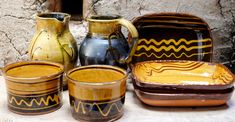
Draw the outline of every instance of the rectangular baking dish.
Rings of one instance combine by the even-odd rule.
[[[161,61],[148,61],[137,63],[133,66],[132,75],[134,83],[135,92],[139,99],[143,102],[150,105],[157,106],[213,106],[225,104],[230,98],[232,94],[234,87],[233,88],[234,80],[234,75],[224,66],[220,64],[212,63],[197,61]]]

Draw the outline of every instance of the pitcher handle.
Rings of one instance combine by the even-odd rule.
[[[119,61],[121,63],[128,63],[132,60],[132,56],[133,56],[137,46],[138,34],[137,30],[133,24],[129,21],[125,19],[121,18],[122,19],[118,19],[118,23],[123,26],[127,28],[129,31],[131,35],[131,38],[128,43],[129,43],[130,49],[128,52],[128,55],[124,57],[121,57]]]

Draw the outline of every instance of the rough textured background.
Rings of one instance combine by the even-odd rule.
[[[186,13],[193,14],[202,18],[209,23],[211,28],[214,39],[214,62],[226,62],[232,54],[232,42],[235,38],[235,0],[88,0],[87,2],[93,3],[88,6],[88,13],[101,14],[119,14],[128,19],[132,21],[135,16],[139,16],[147,13],[160,12],[181,12]],[[8,63],[13,62],[17,60],[23,60],[27,59],[27,48],[30,41],[34,33],[35,26],[34,17],[37,12],[48,11],[48,10],[53,2],[55,3],[59,0],[1,0],[0,5],[0,67]],[[87,31],[86,27],[87,23],[83,21],[71,22],[70,27],[71,31],[77,40],[78,40],[78,45],[84,37]]]
[[[139,16],[144,14],[156,12],[177,12],[193,14],[202,18],[207,22],[208,22],[211,28],[214,39],[214,62],[224,62],[228,61],[231,55],[232,51],[232,42],[235,37],[235,1],[233,0],[97,0],[90,10],[94,10],[94,13],[101,14],[111,14],[113,13],[123,15],[126,19],[132,20],[135,16]]]

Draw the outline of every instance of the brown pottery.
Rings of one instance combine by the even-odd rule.
[[[234,85],[233,87],[235,77],[226,67],[220,64],[203,62],[193,61],[179,61],[148,61],[136,63],[132,71],[134,82],[135,92],[141,101],[147,104],[155,106],[213,106],[225,104],[230,98],[234,89]]]
[[[37,115],[49,113],[58,109],[62,106],[62,77],[64,69],[61,64],[43,61],[26,61],[22,62],[13,63],[8,65],[3,68],[3,74],[5,79],[7,90],[8,96],[7,101],[9,110],[15,113],[25,115]]]
[[[68,79],[68,84],[70,100],[72,115],[75,119],[89,121],[111,121],[115,120],[119,118],[123,115],[123,106],[125,101],[126,83],[127,75],[126,71],[117,67],[110,66],[106,65],[92,65],[88,66],[84,66],[70,70],[66,75]]]
[[[192,15],[175,13],[161,13],[159,14],[149,14],[138,17],[133,21],[133,23],[139,33],[139,37],[137,47],[131,61],[131,65],[137,62],[152,60],[184,60],[203,61],[210,62],[212,58],[213,42],[211,35],[210,29],[208,25],[205,21],[198,17]]]

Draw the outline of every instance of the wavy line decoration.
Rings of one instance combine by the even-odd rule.
[[[76,104],[75,103],[74,99],[72,102],[73,106],[74,109],[76,113],[80,112],[80,110],[83,114],[87,114],[92,111],[92,107],[93,108],[96,106],[98,109],[101,115],[105,117],[109,115],[110,111],[115,108],[117,108],[115,109],[119,112],[122,112],[123,108],[124,107],[118,107],[117,102],[111,103],[106,103],[111,105],[106,105],[109,106],[108,110],[106,112],[102,110],[103,109],[99,106],[105,104],[103,103],[88,103],[80,101]],[[88,105],[89,106],[89,110],[86,110],[85,107],[86,105],[86,109]],[[118,101],[119,102],[122,100]]]
[[[34,98],[30,100],[27,100],[27,101],[23,99],[19,100],[18,100],[13,96],[12,95],[8,102],[11,104],[14,103],[19,106],[26,105],[27,107],[31,107],[35,105],[40,106],[44,105],[47,106],[51,103],[49,102],[57,102],[54,104],[59,104],[60,100],[60,98],[58,94],[54,94],[54,95],[53,97],[49,95],[49,96],[46,97],[46,99],[42,97],[38,100]]]
[[[149,58],[152,56],[156,57],[157,58],[162,58],[164,56],[168,58],[172,57],[173,56],[176,58],[180,58],[184,56],[188,58],[195,56],[199,56],[199,55],[203,56],[207,54],[211,54],[212,52],[197,53],[189,54],[189,55],[185,53],[184,52],[179,55],[174,54],[176,53],[171,53],[168,55],[164,53],[160,55],[159,56],[154,53],[152,53],[148,55],[148,54],[144,52],[142,53],[133,55],[139,57],[143,55],[144,55]]]
[[[219,66],[218,65],[217,70],[213,75],[212,77],[214,81],[219,82],[217,83],[221,83],[221,82],[225,84],[230,83],[232,80],[233,82],[233,76],[232,76],[223,68]]]
[[[187,41],[187,40],[183,38],[176,41],[175,39],[171,39],[167,40],[164,39],[159,42],[154,39],[147,40],[145,39],[140,39],[138,42],[139,46],[138,44],[136,51],[142,52],[140,54],[136,53],[133,55],[137,57],[144,56],[145,56],[149,58],[152,56],[159,59],[160,58],[166,57],[169,58],[173,57],[177,59],[181,58],[184,56],[188,58],[190,58],[194,56],[201,56],[203,57],[205,55],[212,54],[212,51],[206,52],[205,49],[211,49],[212,47],[212,40],[209,38],[204,39],[200,40],[191,40]],[[196,46],[190,46],[190,44],[195,43],[204,43],[206,42],[211,42],[209,43]],[[197,53],[195,53],[189,52],[193,50],[202,50]],[[166,52],[171,52],[170,54],[166,54]],[[141,44],[143,42],[146,44]],[[157,46],[160,46],[158,49]],[[145,51],[140,51],[140,50],[144,50]],[[163,45],[164,44],[166,45]],[[182,53],[179,53],[180,52]]]
[[[174,43],[175,46],[177,46],[184,42],[185,44],[189,45],[193,43],[200,43],[207,42],[211,42],[213,41],[209,38],[208,38],[201,40],[191,40],[187,41],[186,39],[182,38],[183,39],[179,39],[177,42],[175,39],[170,39],[168,40],[164,39],[159,42],[154,39],[146,40],[148,39],[140,39],[138,42],[139,45],[141,42],[145,42],[143,43],[150,45],[148,44],[152,43],[158,46],[162,45],[163,43],[167,45],[171,44],[169,43]]]
[[[166,51],[175,50],[173,51],[178,52],[183,49],[187,51],[190,51],[195,49],[199,49],[208,48],[212,47],[212,44],[208,44],[210,45],[195,46],[186,47],[185,45],[181,45],[177,48],[176,49],[175,45],[166,46],[162,46],[159,48],[157,48],[153,45],[148,46],[144,45],[140,45],[137,47],[137,51],[141,50],[142,48],[147,51],[150,51],[151,49],[155,51],[155,52],[159,52],[163,50]]]
[[[149,75],[147,76],[152,76],[153,72],[157,73],[161,73],[168,70],[172,70],[187,71],[193,70],[195,69],[202,66],[205,63],[201,62],[191,62],[187,63],[167,63],[167,65],[159,66],[161,67],[157,68],[153,67],[150,63],[149,66],[148,64],[144,64],[142,65],[148,65],[148,66],[144,66],[149,68],[146,68],[147,71],[145,72]]]
[[[155,52],[159,52],[163,50],[166,51],[175,50],[173,51],[178,52],[183,49],[187,51],[190,51],[194,49],[199,49],[208,48],[212,47],[211,43],[210,45],[196,46],[187,47],[184,45],[182,45],[177,48],[173,45],[167,46],[162,46],[159,48],[157,48],[153,45],[148,46],[142,45],[137,47],[137,51],[138,51],[143,48],[144,49],[147,51],[150,51],[151,49],[155,51]]]

